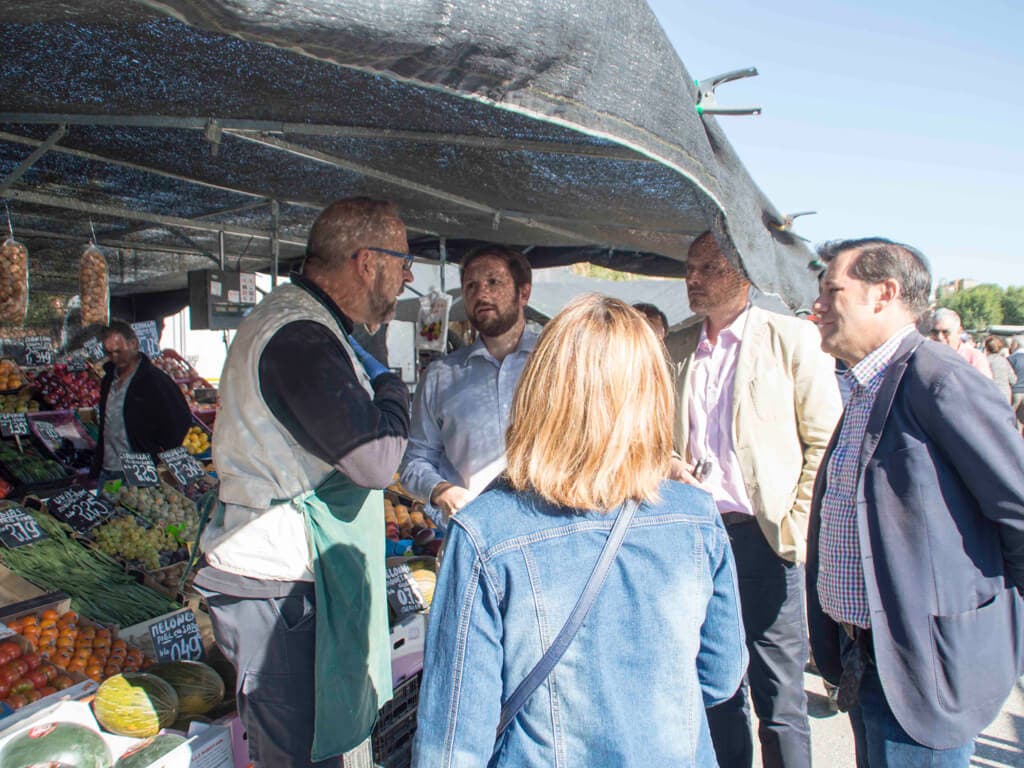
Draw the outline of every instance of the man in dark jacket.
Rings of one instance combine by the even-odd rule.
[[[153,454],[180,446],[191,425],[190,410],[176,383],[140,352],[138,338],[129,324],[115,320],[102,332],[102,342],[110,361],[105,366],[105,375],[101,384],[99,438],[91,476],[98,477],[102,471],[106,476],[115,476],[121,472],[119,457],[121,452],[143,452]]]
[[[1008,404],[994,386],[947,346],[923,339],[914,324],[929,299],[930,275],[923,256],[912,248],[879,238],[825,244],[819,254],[828,267],[815,308],[824,350],[848,363],[852,389],[843,418],[820,466],[811,508],[807,572],[808,617],[814,658],[825,677],[840,686],[839,707],[850,708],[860,767],[924,766],[968,768],[975,736],[996,716],[1024,666],[1024,605],[1018,592],[1024,585],[1024,447]]]

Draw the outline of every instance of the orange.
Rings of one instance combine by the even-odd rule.
[[[56,610],[52,609],[47,609],[42,612],[40,616],[42,620],[52,620],[55,622],[61,616]]]

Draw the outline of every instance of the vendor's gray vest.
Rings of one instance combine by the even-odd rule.
[[[307,291],[293,284],[287,284],[276,289],[258,305],[242,323],[232,344],[220,384],[220,404],[213,443],[214,460],[220,483],[220,498],[227,508],[226,530],[232,529],[231,506],[236,505],[253,510],[268,510],[274,501],[288,500],[317,487],[334,468],[303,449],[273,414],[262,399],[259,383],[259,362],[265,346],[280,328],[295,321],[314,321],[333,332],[352,361],[361,385],[373,397],[372,387],[362,367],[355,358],[345,334],[330,311]],[[307,362],[311,370],[319,362],[312,359]]]

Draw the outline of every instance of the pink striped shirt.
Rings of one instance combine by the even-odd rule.
[[[714,498],[720,512],[739,512],[753,515],[752,505],[743,480],[741,468],[735,450],[732,419],[734,383],[739,352],[749,313],[749,308],[739,315],[730,326],[720,331],[716,345],[711,343],[707,336],[707,320],[704,321],[698,345],[693,357],[689,404],[689,433],[688,450],[693,461],[710,460],[710,473],[703,479],[703,486]]]

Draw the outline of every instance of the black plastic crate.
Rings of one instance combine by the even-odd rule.
[[[420,673],[401,684],[394,692],[393,699],[381,709],[372,736],[372,746],[374,761],[383,768],[404,768],[410,764],[412,743],[416,728],[416,720],[421,673]]]

